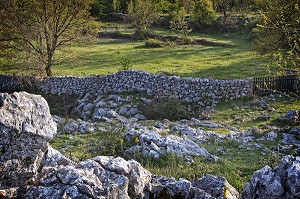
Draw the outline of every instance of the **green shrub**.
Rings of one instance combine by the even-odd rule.
[[[146,118],[150,119],[159,120],[165,119],[174,120],[187,119],[193,116],[194,115],[193,113],[188,111],[187,108],[180,99],[178,99],[172,96],[168,96],[166,97],[156,98],[152,100],[152,102],[148,104],[142,105],[140,108]]]
[[[211,25],[212,23],[215,19],[215,10],[214,12],[212,1],[208,0],[197,0],[195,4],[195,7],[194,12],[192,16],[192,19],[198,23],[200,25]]]
[[[193,43],[194,43],[194,42],[193,38],[185,37],[184,37],[177,39],[176,42],[178,45],[189,45]]]
[[[129,54],[119,53],[118,60],[118,61],[121,66],[121,70],[127,70],[132,69],[132,67],[133,57]]]
[[[148,39],[145,43],[145,47],[150,48],[160,48],[172,46],[174,44],[171,42],[167,42],[169,41],[165,42],[157,39]]]

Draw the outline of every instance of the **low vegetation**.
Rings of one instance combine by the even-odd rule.
[[[274,142],[270,141],[257,141],[256,143],[267,147],[270,151],[263,151],[257,147],[250,150],[244,148],[240,148],[241,143],[230,139],[209,139],[207,142],[200,145],[208,150],[208,152],[221,158],[222,162],[212,162],[200,157],[193,157],[193,163],[189,164],[184,160],[184,157],[171,154],[166,154],[157,159],[146,157],[138,152],[130,155],[123,151],[128,147],[137,144],[139,141],[137,137],[127,140],[122,136],[126,129],[116,127],[99,121],[98,125],[108,127],[109,131],[97,131],[87,134],[81,134],[71,135],[62,133],[57,135],[50,143],[53,147],[61,151],[65,155],[79,161],[99,155],[105,155],[120,156],[126,159],[134,159],[138,161],[146,168],[156,175],[164,175],[169,177],[184,178],[191,180],[195,180],[207,173],[220,176],[224,176],[237,190],[241,191],[244,185],[250,178],[254,172],[266,165],[272,166],[276,166],[282,155],[287,154],[296,155],[296,149],[292,148],[284,151],[277,149],[277,142],[282,139],[282,132],[290,127],[278,122],[277,118],[281,115],[285,114],[287,110],[294,109],[299,109],[300,103],[298,99],[275,95],[275,97],[268,97],[252,98],[230,101],[224,101],[209,109],[201,109],[190,111],[179,101],[169,98],[149,105],[143,113],[147,112],[152,115],[153,120],[141,121],[140,124],[151,127],[155,121],[167,118],[177,120],[199,116],[196,114],[201,114],[211,118],[211,121],[224,125],[224,128],[214,128],[200,127],[206,131],[211,131],[221,134],[227,134],[231,131],[227,127],[234,128],[242,131],[251,130],[254,134],[256,138],[260,138],[270,131],[275,130],[279,135]],[[263,101],[266,106],[257,106],[257,100]],[[260,115],[268,115],[269,119],[260,119]],[[56,104],[56,106],[61,107],[60,105]]]

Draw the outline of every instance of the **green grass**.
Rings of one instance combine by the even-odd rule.
[[[206,174],[210,174],[225,177],[229,182],[232,185],[240,192],[241,192],[244,185],[251,177],[254,172],[266,165],[272,165],[275,160],[272,153],[261,154],[259,150],[248,151],[242,149],[238,149],[239,144],[234,141],[225,140],[223,143],[217,143],[215,142],[203,145],[211,153],[216,155],[222,159],[222,162],[212,162],[200,157],[193,157],[194,163],[190,165],[186,164],[182,157],[169,154],[164,155],[157,160],[150,158],[140,158],[138,160],[142,165],[153,173],[157,175],[179,178],[185,178],[191,180],[195,180],[200,178]],[[216,151],[220,148],[226,151],[223,155]]]
[[[275,166],[278,160],[276,156],[272,153],[261,153],[261,150],[253,150],[249,151],[242,149],[238,149],[240,143],[230,140],[225,140],[221,143],[211,139],[209,143],[201,145],[207,149],[210,153],[222,158],[222,162],[212,162],[200,157],[193,157],[194,163],[190,165],[186,164],[182,156],[178,156],[171,154],[164,154],[159,159],[155,159],[148,157],[144,157],[139,153],[129,156],[125,156],[126,159],[134,158],[139,162],[147,169],[155,175],[160,175],[177,178],[185,178],[189,180],[196,180],[206,174],[211,174],[225,177],[238,191],[242,191],[244,184],[249,180],[253,173],[255,171],[266,165]],[[60,150],[64,150],[63,154],[69,157],[81,160],[94,157],[98,155],[102,155],[123,156],[124,145],[130,145],[134,144],[134,140],[130,142],[124,143],[120,131],[112,131],[110,132],[94,132],[90,134],[66,135],[58,135],[50,142],[51,146]],[[224,153],[218,153],[219,148],[226,152]],[[270,149],[275,144],[269,144]]]
[[[225,139],[220,142],[210,138],[208,143],[200,145],[205,148],[212,154],[221,158],[222,162],[212,162],[200,157],[193,157],[194,163],[190,165],[186,164],[182,157],[169,154],[162,155],[159,159],[155,160],[149,157],[144,157],[139,153],[129,156],[123,153],[126,148],[135,144],[135,139],[128,141],[124,140],[122,136],[123,130],[114,130],[112,129],[106,132],[95,132],[88,134],[67,135],[63,134],[58,135],[50,142],[51,146],[62,151],[64,155],[82,160],[100,155],[105,155],[120,156],[126,159],[134,159],[141,163],[144,167],[156,175],[161,175],[178,178],[185,178],[189,180],[195,180],[206,174],[211,174],[225,177],[240,193],[245,184],[256,170],[268,165],[273,167],[277,165],[279,158],[276,150],[273,152],[265,152],[260,149],[248,150],[238,148],[241,143],[231,140]],[[210,115],[213,122],[220,122],[244,130],[251,128],[257,128],[262,129],[255,135],[259,138],[271,130],[264,129],[263,124],[266,124],[283,128],[288,128],[277,123],[276,119],[291,109],[300,109],[300,100],[296,99],[280,98],[275,101],[268,99],[264,100],[274,109],[272,112],[251,106],[251,102],[255,99],[247,99],[222,102],[215,107],[216,113]],[[272,150],[282,138],[281,133],[278,133],[279,137],[274,142],[268,141],[259,141],[258,143]],[[256,120],[257,116],[266,111],[271,117],[268,121],[262,121]],[[205,130],[210,130],[221,134],[225,134],[230,131],[222,128],[218,129],[214,129],[202,128]],[[281,151],[279,153],[295,155],[295,148],[288,151]],[[140,124],[147,126],[153,126],[153,121],[144,121]],[[237,116],[237,120],[233,118],[233,114]],[[97,125],[105,125],[101,123]]]
[[[112,131],[101,132],[95,131],[91,133],[85,134],[70,135],[66,134],[62,134],[58,135],[52,140],[51,139],[50,145],[56,149],[63,151],[63,154],[67,156],[72,158],[74,157],[81,161],[87,159],[97,156],[101,155],[112,156],[121,156],[124,148],[127,143],[124,140],[122,134],[123,130],[110,130]]]
[[[269,125],[274,126],[282,125],[277,122],[278,117],[285,114],[289,110],[293,109],[300,110],[300,99],[277,98],[275,101],[268,99],[265,100],[269,107],[264,109],[265,108],[256,107],[250,104],[255,100],[253,99],[241,99],[232,101],[222,102],[218,104],[216,108],[217,112],[210,115],[212,120],[216,122],[224,123],[241,130],[245,130],[251,128],[265,128],[262,126],[266,124]],[[262,114],[270,115],[270,119],[266,120],[267,121],[257,119]]]
[[[56,61],[53,66],[53,75],[77,75],[81,76],[97,74],[106,74],[116,72],[122,68],[118,61],[119,54],[123,54],[133,57],[132,69],[146,71],[154,73],[164,72],[170,74],[181,76],[202,77],[207,77],[221,79],[227,79],[257,77],[265,75],[268,71],[266,65],[270,60],[270,56],[258,54],[252,47],[248,33],[229,33],[229,38],[225,38],[223,33],[193,33],[190,37],[231,44],[235,46],[230,48],[211,46],[191,45],[162,48],[144,48],[145,41],[133,41],[113,39],[101,39],[89,40],[71,45],[63,50],[57,52],[56,57]],[[19,70],[17,62],[6,67],[5,70],[0,69],[0,73],[15,73]],[[109,27],[113,30],[117,29],[126,33],[132,31],[124,25],[118,29],[118,24],[105,25]],[[164,35],[172,35],[171,31],[159,28],[154,28],[153,32]]]

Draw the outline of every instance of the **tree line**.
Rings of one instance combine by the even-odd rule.
[[[122,13],[127,15],[129,20],[134,26],[136,30],[136,34],[143,37],[149,26],[157,20],[159,16],[166,15],[170,17],[170,27],[185,36],[190,30],[186,23],[186,16],[190,17],[199,24],[210,25],[215,18],[215,12],[221,12],[224,20],[229,16],[228,12],[237,12],[241,13],[254,12],[259,13],[256,28],[252,29],[255,37],[255,42],[261,52],[273,52],[276,58],[276,63],[284,74],[288,71],[299,71],[300,38],[299,34],[300,20],[299,0],[0,0],[0,61],[12,57],[18,56],[23,59],[27,59],[31,63],[35,63],[35,69],[37,69],[47,76],[51,76],[52,72],[51,68],[53,64],[55,54],[58,49],[80,38],[98,31],[93,19],[103,20],[116,13]]]
[[[212,4],[213,8],[216,12],[221,12],[226,14],[228,11],[245,12],[249,12],[256,11],[260,9],[266,9],[270,1],[271,0],[207,0]],[[141,0],[94,0],[92,4],[91,14],[96,17],[99,17],[99,19],[104,19],[111,14],[116,13],[128,13],[128,8],[132,3],[135,7]],[[203,0],[151,0],[151,4],[153,4],[160,13],[165,14],[169,14],[175,11],[179,11],[183,6],[187,14],[191,14],[194,10],[196,5],[203,2]]]

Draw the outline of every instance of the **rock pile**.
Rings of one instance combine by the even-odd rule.
[[[282,158],[282,159],[279,165],[273,169],[268,166],[266,166],[259,170],[254,173],[251,179],[245,186],[242,194],[241,199],[254,199],[252,198],[260,199],[279,199],[283,198],[288,199],[300,198],[300,157],[286,156]]]
[[[169,197],[192,198],[217,198],[226,196],[233,199],[238,198],[238,192],[223,178],[212,176],[206,176],[194,182],[183,179],[176,180],[161,176],[155,176],[145,169],[137,162],[134,160],[127,161],[119,157],[115,157],[100,156],[77,163],[72,161],[48,145],[48,141],[56,134],[56,125],[51,116],[46,102],[42,97],[25,93],[14,93],[12,94],[0,94],[0,133],[1,137],[0,146],[1,150],[0,157],[0,198],[7,198],[97,198],[163,198]]]

